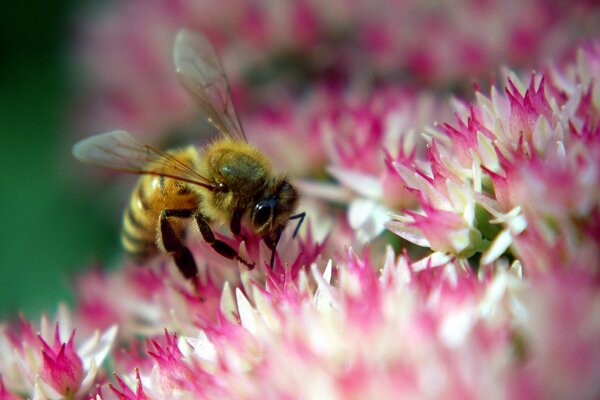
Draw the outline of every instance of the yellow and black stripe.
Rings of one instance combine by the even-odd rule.
[[[147,177],[143,177],[138,182],[130,199],[130,202],[124,213],[122,230],[121,235],[121,241],[124,248],[131,257],[137,260],[144,260],[150,257],[156,252],[155,235],[155,219],[154,212],[146,194],[145,185],[148,181]]]

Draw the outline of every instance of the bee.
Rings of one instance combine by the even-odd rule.
[[[174,48],[174,62],[180,83],[191,95],[212,125],[219,131],[220,135],[202,149],[192,146],[164,151],[143,143],[124,130],[115,130],[84,139],[73,146],[73,155],[82,162],[118,171],[140,175],[123,216],[121,239],[125,251],[138,261],[144,261],[161,252],[171,256],[179,270],[186,279],[197,279],[198,269],[195,261],[185,242],[185,231],[191,221],[195,222],[203,239],[219,254],[229,259],[235,259],[252,269],[254,265],[240,256],[237,251],[225,242],[215,237],[212,228],[215,224],[226,225],[236,237],[240,237],[242,224],[249,227],[264,240],[271,252],[270,267],[273,268],[275,250],[283,229],[289,220],[298,219],[295,236],[306,213],[293,214],[298,202],[298,192],[285,174],[275,173],[267,156],[248,142],[234,107],[225,73],[215,50],[203,35],[182,29],[176,36]]]

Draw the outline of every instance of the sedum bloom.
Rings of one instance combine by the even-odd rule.
[[[509,76],[503,93],[493,88],[489,98],[478,92],[475,104],[458,103],[457,121],[455,126],[448,124],[438,125],[429,130],[428,162],[421,165],[407,163],[401,160],[393,165],[406,186],[418,195],[422,211],[400,213],[387,226],[394,232],[418,245],[426,246],[439,253],[448,253],[465,258],[476,252],[482,252],[481,264],[486,264],[506,253],[518,255],[519,246],[509,249],[513,242],[528,235],[541,235],[542,240],[551,242],[567,239],[573,257],[582,248],[598,246],[593,239],[584,235],[581,240],[575,238],[589,230],[597,212],[600,196],[597,189],[600,182],[598,130],[598,103],[592,100],[595,83],[600,80],[600,75],[591,75],[583,68],[595,65],[600,55],[597,46],[592,46],[580,56],[588,58],[585,64],[579,62],[579,70],[569,78],[557,70],[533,74],[526,86],[513,73]],[[568,64],[563,70],[573,69]]]
[[[119,338],[130,340],[140,334],[150,337],[162,334],[165,328],[176,331],[194,330],[196,325],[202,326],[209,325],[218,320],[217,311],[224,300],[222,293],[224,285],[249,291],[255,282],[276,281],[285,276],[296,277],[302,267],[333,254],[327,242],[320,243],[313,241],[310,226],[305,238],[289,239],[291,228],[287,229],[280,241],[273,271],[269,270],[271,251],[256,236],[246,232],[247,241],[241,243],[224,236],[220,238],[240,249],[240,254],[256,263],[255,268],[251,270],[235,261],[226,259],[216,253],[208,244],[197,237],[191,249],[199,265],[200,273],[198,294],[194,293],[191,283],[185,281],[174,265],[164,258],[156,259],[156,264],[144,266],[127,265],[119,271],[91,271],[80,278],[77,286],[79,299],[76,319],[79,325],[87,331],[106,329],[114,324],[119,323]]]
[[[61,307],[56,321],[53,325],[46,316],[42,317],[37,333],[33,324],[21,319],[19,327],[2,326],[0,333],[0,373],[3,383],[0,387],[0,393],[11,391],[14,397],[24,395],[37,399],[80,398],[87,394],[101,374],[98,368],[110,352],[118,329],[113,326],[101,333],[97,331],[84,340],[76,340],[75,329],[71,329],[71,317],[65,307]]]
[[[298,237],[292,238],[293,224],[285,229],[270,269],[271,251],[252,232],[243,231],[240,239],[227,237],[215,226],[215,235],[256,265],[253,269],[219,255],[192,230],[186,239],[200,270],[196,287],[184,279],[168,257],[159,256],[141,266],[122,261],[121,269],[87,271],[77,280],[74,315],[62,306],[54,322],[43,316],[39,325],[0,323],[0,399],[83,399],[106,400],[203,399],[394,399],[398,398],[449,399],[600,398],[600,302],[600,42],[586,44],[574,58],[556,62],[524,78],[512,72],[486,95],[478,89],[473,100],[454,100],[455,118],[451,123],[444,105],[432,100],[430,93],[393,88],[385,80],[390,66],[404,59],[402,32],[421,38],[423,53],[397,69],[424,68],[422,80],[451,82],[438,63],[456,76],[445,49],[457,39],[461,64],[487,58],[466,37],[442,24],[428,3],[359,1],[344,9],[336,1],[244,2],[201,2],[151,0],[142,7],[134,0],[90,27],[97,45],[117,55],[110,58],[83,46],[100,77],[98,91],[118,106],[106,112],[123,128],[153,126],[157,133],[188,120],[190,111],[164,74],[171,56],[162,56],[173,30],[184,22],[204,27],[234,62],[234,90],[250,108],[245,120],[249,138],[274,157],[274,164],[298,177],[308,221]],[[359,55],[341,54],[351,85],[344,91],[327,72],[302,96],[287,93],[268,107],[257,98],[273,98],[278,88],[259,87],[256,99],[249,95],[245,73],[265,60],[257,56],[244,63],[238,49],[263,50],[267,60],[282,49],[294,49],[308,60],[332,27],[339,28],[338,7],[358,36],[346,38]],[[502,9],[511,29],[493,26],[481,32],[482,40],[514,35],[515,54],[553,40],[564,27],[559,21],[588,6],[585,1],[557,16],[564,6],[531,1],[515,11]],[[450,22],[495,10],[496,2],[463,2],[448,10]],[[410,32],[396,19],[403,7],[416,7],[435,30]],[[539,13],[539,26],[521,26],[520,17]],[[508,58],[502,41],[489,49],[495,56]],[[114,64],[125,74],[120,81],[105,62]],[[245,35],[235,38],[228,24],[235,23]],[[369,85],[371,73],[382,78],[381,86]],[[385,224],[392,234],[374,240]],[[358,72],[366,53],[373,63]],[[477,29],[480,20],[472,18],[466,29]]]
[[[339,218],[331,222],[332,208],[315,208],[307,200],[325,200],[349,206],[346,221],[352,231],[348,242],[360,247],[381,233],[390,209],[414,206],[416,199],[410,192],[402,188],[396,174],[386,163],[392,148],[395,156],[413,160],[425,151],[425,143],[417,134],[418,130],[432,122],[431,115],[443,116],[446,110],[427,93],[415,94],[400,89],[382,88],[368,93],[358,89],[342,92],[338,91],[316,90],[292,110],[290,105],[272,107],[267,111],[248,120],[249,139],[271,155],[282,170],[289,171],[292,176],[305,176],[298,184],[311,215],[317,215],[314,229],[330,229],[330,225],[343,225]],[[326,182],[322,179],[325,174],[337,182]],[[298,157],[285,157],[292,152]]]
[[[173,76],[170,56],[173,36],[183,26],[205,32],[220,47],[240,110],[249,110],[258,104],[271,103],[306,88],[307,83],[316,79],[334,86],[356,81],[369,83],[382,77],[412,86],[425,84],[442,89],[468,86],[473,76],[487,77],[499,63],[508,63],[516,67],[532,67],[541,56],[563,56],[577,37],[598,33],[599,9],[587,0],[566,3],[535,0],[526,2],[499,0],[485,1],[462,0],[448,5],[442,2],[367,0],[344,2],[337,0],[294,0],[283,2],[264,0],[215,2],[208,0],[113,1],[107,6],[93,6],[78,23],[78,36],[75,44],[76,62],[84,73],[82,91],[74,117],[83,132],[111,130],[116,126],[149,137],[158,137],[165,132],[188,125],[196,114]]]
[[[591,317],[600,301],[597,283],[577,274],[577,267],[564,265],[531,279],[522,279],[518,262],[509,269],[499,264],[494,273],[481,278],[454,261],[433,269],[418,270],[406,256],[397,257],[388,248],[383,267],[379,270],[368,260],[349,252],[335,267],[330,261],[322,272],[316,264],[301,271],[297,278],[252,285],[252,291],[235,290],[235,295],[226,285],[216,323],[177,334],[169,331],[148,341],[146,361],[138,363],[139,369],[120,369],[117,381],[102,398],[137,399],[233,398],[237,399],[326,398],[332,399],[389,398],[544,398],[556,394],[581,398],[594,398],[600,391],[597,381],[600,366],[597,342],[600,338],[600,320]],[[569,288],[582,291],[566,303],[555,296],[564,278]],[[558,323],[568,323],[568,331],[556,329]]]
[[[286,279],[267,288],[256,285],[247,295],[237,289],[234,302],[224,301],[220,311],[224,317],[220,322],[185,337],[166,332],[162,343],[153,340],[147,347],[154,364],[153,369],[121,375],[128,388],[114,389],[125,399],[135,399],[142,391],[144,398],[332,398],[395,398],[399,396],[452,397],[463,393],[481,397],[485,393],[496,392],[501,399],[506,388],[502,379],[516,359],[510,351],[511,341],[507,329],[511,311],[502,305],[512,278],[504,272],[493,287],[497,294],[485,289],[487,284],[450,264],[436,272],[415,272],[406,257],[396,258],[390,250],[380,276],[371,263],[351,253],[335,268],[330,262],[322,274],[316,264],[301,273],[297,279]],[[486,307],[494,309],[495,313],[485,313]]]

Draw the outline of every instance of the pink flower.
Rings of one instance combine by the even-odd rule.
[[[83,368],[81,360],[74,350],[74,341],[75,331],[73,331],[67,343],[61,343],[58,327],[58,324],[55,329],[55,334],[54,343],[50,346],[39,336],[42,347],[43,364],[40,373],[40,377],[59,393],[67,397],[71,396],[79,390],[80,383],[83,377]]]
[[[15,394],[11,393],[7,390],[5,386],[1,374],[0,376],[0,400],[16,400],[20,399]]]
[[[98,376],[98,369],[109,352],[116,334],[116,327],[112,327],[102,334],[96,332],[84,341],[76,341],[75,330],[71,330],[69,335],[70,317],[66,308],[61,308],[58,319],[53,330],[46,316],[42,318],[37,335],[31,323],[21,320],[19,329],[4,326],[0,333],[0,374],[3,378],[3,383],[11,392],[32,395],[36,398],[78,398],[88,393]]]
[[[597,122],[592,122],[598,112],[589,98],[596,77],[587,78],[587,86],[566,94],[561,88],[567,86],[568,79],[556,72],[532,76],[526,88],[514,74],[509,77],[504,96],[493,88],[489,99],[478,93],[477,103],[473,105],[459,104],[456,127],[446,124],[435,127],[431,132],[428,162],[420,165],[402,160],[393,164],[405,185],[416,193],[425,216],[409,211],[397,216],[395,221],[388,224],[389,228],[406,239],[440,252],[463,256],[483,252],[482,264],[487,264],[508,251],[515,254],[508,246],[529,227],[551,242],[563,235],[574,237],[586,223],[580,223],[593,214],[600,194],[596,189],[600,177]],[[461,245],[448,246],[431,239],[431,227],[436,227],[437,236],[451,240],[463,231]],[[593,66],[593,53],[588,53]],[[471,250],[464,255],[463,249]]]
[[[521,309],[515,323],[519,330],[520,352],[526,361],[521,372],[514,375],[512,390],[529,397],[572,396],[579,398],[595,398],[600,392],[600,386],[595,378],[600,372],[600,347],[596,344],[600,334],[600,322],[597,317],[600,298],[598,288],[599,282],[598,245],[590,246],[570,242],[566,235],[555,242],[550,243],[533,230],[528,230],[527,234],[516,237],[515,244],[529,274],[526,286],[516,293]]]
[[[410,261],[402,257],[396,259],[390,250],[380,277],[370,262],[350,253],[335,271],[337,283],[331,283],[333,272],[331,262],[322,274],[314,264],[309,277],[302,273],[295,279],[287,279],[264,289],[258,284],[246,295],[237,289],[234,302],[222,309],[223,315],[233,315],[191,336],[181,337],[166,333],[163,343],[151,342],[148,350],[156,365],[152,372],[141,371],[141,379],[128,374],[132,393],[141,391],[151,399],[176,396],[183,398],[305,398],[319,395],[331,398],[365,397],[392,398],[397,395],[454,397],[462,395],[477,396],[495,389],[501,398],[506,389],[503,379],[512,364],[507,350],[512,345],[506,331],[510,310],[501,305],[512,278],[503,275],[492,283],[482,282],[449,264],[434,274],[429,270],[418,273],[413,271]],[[497,314],[484,313],[491,307]]]
[[[308,80],[316,79],[336,87],[355,81],[367,82],[372,79],[399,80],[410,86],[425,84],[444,89],[454,85],[469,86],[473,76],[487,77],[498,64],[508,63],[516,67],[532,68],[541,56],[562,56],[582,33],[597,34],[598,9],[585,0],[567,4],[537,0],[525,4],[515,1],[461,1],[446,6],[411,0],[398,1],[364,0],[356,2],[293,0],[281,4],[267,0],[214,2],[181,0],[173,1],[155,0],[136,2],[116,1],[106,8],[92,8],[81,21],[76,44],[78,63],[87,74],[74,116],[81,131],[102,131],[119,127],[143,135],[155,137],[183,126],[187,128],[196,114],[173,76],[170,55],[173,36],[177,28],[186,27],[205,32],[221,49],[240,109],[248,111],[253,105],[271,103],[270,96],[281,99],[291,91],[305,88]]]
[[[136,371],[136,388],[135,393],[117,374],[115,377],[119,385],[119,389],[112,385],[110,385],[110,388],[114,394],[118,397],[119,400],[146,400],[150,399],[145,395],[143,388],[139,371]],[[101,400],[107,398],[101,395],[100,395]]]
[[[314,225],[316,230],[324,230],[322,226],[341,225],[341,221],[331,222],[331,209],[316,206],[307,200],[326,200],[348,205],[347,222],[355,232],[354,245],[360,246],[379,235],[384,229],[384,224],[388,219],[389,208],[410,206],[416,203],[416,197],[399,185],[399,179],[386,160],[393,156],[385,149],[394,149],[393,157],[413,160],[424,151],[425,144],[417,134],[418,130],[432,121],[428,119],[431,112],[443,115],[444,109],[427,94],[417,95],[398,89],[381,89],[368,93],[358,89],[345,92],[329,90],[318,90],[313,92],[292,111],[289,104],[273,107],[249,120],[247,126],[250,139],[274,158],[282,170],[289,171],[292,176],[308,176],[297,183],[303,195],[302,209],[308,209],[318,223]],[[338,183],[327,183],[311,177],[323,175],[325,169]]]
[[[122,269],[87,271],[77,282],[75,319],[62,307],[55,322],[0,324],[0,398],[92,398],[96,400],[362,398],[598,398],[600,394],[600,264],[600,46],[594,42],[572,55],[525,77],[511,71],[486,95],[478,88],[472,100],[453,99],[454,119],[447,117],[447,106],[421,90],[424,82],[442,88],[464,74],[485,70],[498,59],[528,65],[527,53],[556,43],[560,53],[573,16],[581,16],[581,28],[598,13],[585,2],[566,7],[535,1],[510,9],[497,2],[463,2],[441,10],[423,2],[364,0],[343,7],[336,0],[201,2],[150,0],[143,8],[134,0],[93,26],[112,58],[86,47],[100,77],[96,94],[116,95],[117,103],[106,102],[113,124],[125,120],[123,127],[155,127],[155,134],[189,123],[191,112],[172,84],[163,52],[170,55],[170,37],[181,23],[205,30],[231,65],[234,91],[248,108],[244,118],[249,138],[274,157],[274,164],[296,177],[307,219],[300,236],[293,238],[293,224],[285,228],[271,267],[271,250],[245,227],[240,238],[233,238],[215,226],[215,235],[255,264],[254,268],[223,258],[191,230],[185,239],[200,269],[196,282],[185,281],[168,256],[159,255],[142,266],[122,262]],[[279,53],[291,51],[307,63],[293,78],[272,78],[272,85],[248,79],[258,65],[268,70]],[[420,90],[393,88],[387,79],[406,74]],[[119,78],[104,62],[114,62],[125,75]],[[492,14],[499,16],[482,28],[479,17]],[[303,87],[303,96],[282,87]],[[315,78],[307,89],[306,75]]]
[[[109,327],[118,323],[120,337],[128,341],[138,335],[153,337],[161,334],[166,329],[182,332],[192,332],[199,326],[209,326],[219,319],[217,312],[224,302],[223,290],[239,289],[250,290],[255,282],[278,282],[282,279],[296,278],[302,269],[330,254],[327,243],[319,243],[314,240],[309,226],[304,238],[290,238],[293,227],[288,227],[282,236],[276,254],[273,272],[269,268],[271,252],[259,238],[245,231],[246,242],[241,242],[217,233],[222,240],[239,249],[241,255],[255,263],[255,268],[251,270],[234,260],[229,260],[216,253],[210,246],[199,238],[192,238],[189,243],[200,269],[198,295],[171,262],[165,257],[159,257],[144,267],[128,265],[117,272],[104,272],[93,270],[81,277],[78,282],[78,298],[77,321],[86,332]],[[136,353],[137,349],[134,345],[130,353]]]

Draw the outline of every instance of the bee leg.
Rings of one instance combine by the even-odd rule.
[[[204,240],[220,255],[229,259],[235,259],[247,266],[249,269],[253,269],[255,265],[254,263],[250,264],[250,263],[239,256],[238,252],[226,243],[218,239],[216,239],[208,222],[205,217],[201,214],[197,214],[195,216],[199,229]]]
[[[182,240],[171,224],[168,218],[190,218],[193,214],[191,210],[163,210],[160,216],[160,229],[162,244],[166,252],[172,256],[178,269],[187,280],[193,280],[197,287],[198,269],[196,263],[189,249],[184,245]]]
[[[299,213],[290,217],[289,220],[299,219],[298,223],[293,233],[292,239],[293,238],[295,238],[303,222],[306,215],[306,212],[302,212],[300,213]]]

